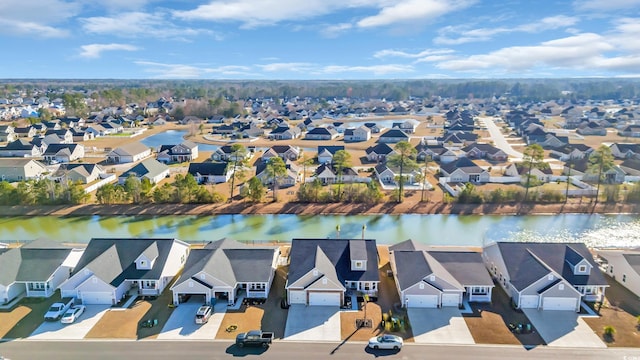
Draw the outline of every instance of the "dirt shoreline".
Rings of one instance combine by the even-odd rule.
[[[570,214],[640,214],[640,204],[597,204],[586,202],[582,203],[552,204],[448,204],[440,202],[421,202],[383,203],[374,205],[337,203],[325,204],[314,204],[283,202],[261,203],[236,202],[220,204],[155,204],[133,205],[129,204],[111,205],[88,204],[73,206],[0,206],[0,216],[80,216],[101,215],[110,216],[119,215],[136,216],[200,215],[205,216],[221,214],[264,214],[337,215],[421,214],[491,215]]]

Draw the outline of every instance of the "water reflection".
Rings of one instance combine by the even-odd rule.
[[[336,236],[336,226],[340,225],[340,238],[361,238],[364,224],[366,238],[372,238],[383,244],[393,244],[410,238],[427,244],[479,246],[489,241],[583,241],[592,246],[640,246],[640,221],[637,216],[621,215],[606,216],[573,214],[549,216],[468,216],[446,215],[343,215],[303,216],[285,214],[281,215],[228,215],[206,216],[105,216],[59,217],[46,216],[34,217],[0,217],[0,241],[4,242],[33,240],[40,237],[62,242],[87,242],[93,237],[173,237],[190,242],[208,241],[228,237],[242,241],[276,241],[287,242],[296,237],[306,237],[323,238]]]

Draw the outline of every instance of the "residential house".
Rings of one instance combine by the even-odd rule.
[[[618,132],[618,135],[624,137],[640,137],[640,125],[631,125],[627,126]]]
[[[211,184],[224,183],[230,180],[233,175],[233,167],[226,162],[205,162],[201,163],[189,163],[188,173],[192,175],[199,184]]]
[[[454,161],[458,159],[458,155],[453,151],[441,145],[428,145],[421,143],[416,146],[417,155],[416,156],[417,161],[421,162],[425,161],[429,157],[432,161],[437,161],[443,164],[449,163]]]
[[[550,148],[550,156],[557,158],[562,161],[565,161],[577,159],[582,159],[589,156],[593,151],[594,149],[587,145],[583,144],[570,144],[557,148]]]
[[[28,297],[51,297],[61,283],[68,279],[69,275],[79,260],[82,250],[64,246],[59,243],[39,239],[16,248],[6,248],[0,249],[0,294],[0,304],[7,304],[22,295]]]
[[[520,242],[497,242],[484,247],[483,254],[484,261],[492,276],[511,298],[515,308],[520,309],[562,310],[579,311],[581,301],[599,301],[603,299],[605,290],[609,285],[601,273],[588,248],[582,243],[542,243]]]
[[[38,161],[31,159],[24,159],[18,158],[14,159],[10,158],[0,158],[0,181],[5,181],[12,182],[29,180],[34,179],[40,179],[47,170],[45,166]]]
[[[317,152],[318,156],[318,163],[323,164],[331,163],[333,159],[334,154],[338,151],[343,151],[345,150],[344,146],[318,146]]]
[[[601,263],[601,267],[605,274],[606,274],[640,298],[640,248],[634,249],[608,249],[596,250],[598,259]]]
[[[191,162],[198,158],[198,145],[191,141],[186,140],[182,143],[177,145],[162,145],[160,148],[156,157],[157,160],[166,164],[173,163]]]
[[[173,304],[177,305],[187,297],[201,296],[203,304],[211,304],[213,299],[218,299],[233,305],[240,295],[252,299],[266,299],[269,293],[280,253],[278,247],[260,246],[250,246],[230,239],[222,239],[217,241],[208,243],[201,249],[191,250],[187,259],[182,273],[171,289],[173,293]]]
[[[640,144],[622,143],[615,143],[609,146],[614,157],[620,159],[624,159],[634,157],[640,157]]]
[[[14,127],[10,125],[0,125],[0,142],[11,142],[16,140],[17,136],[14,132]]]
[[[151,155],[151,149],[145,145],[139,142],[134,142],[122,146],[117,148],[113,150],[107,154],[107,162],[112,163],[125,163],[136,162],[148,157]]]
[[[563,170],[563,174],[569,174],[570,170],[570,175],[582,181],[594,183],[598,182],[598,176],[597,169],[590,168],[590,164],[587,157],[582,159],[570,160],[565,163]],[[615,183],[619,184],[625,182],[625,171],[615,164],[613,167],[603,172],[603,183],[613,184]]]
[[[118,178],[118,183],[123,185],[129,176],[133,176],[141,181],[146,177],[152,184],[156,184],[165,178],[169,177],[170,173],[169,167],[167,165],[160,162],[155,159],[150,158],[142,161],[123,173]]]
[[[315,170],[314,177],[320,180],[323,185],[336,183],[339,181],[343,183],[351,183],[356,182],[358,178],[358,174],[353,168],[347,167],[344,168],[340,171],[334,166],[329,163],[323,163]]]
[[[35,145],[27,139],[18,139],[14,141],[9,143],[5,146],[0,147],[0,157],[37,157],[42,155],[40,146]]]
[[[415,132],[419,124],[418,120],[412,119],[407,119],[407,120],[400,122],[394,122],[392,125],[392,129],[397,129],[395,128],[402,130],[404,133],[411,134]]]
[[[485,183],[489,181],[490,176],[489,172],[476,165],[473,161],[467,158],[461,158],[456,161],[445,164],[441,164],[440,169],[443,176],[450,178],[449,182],[460,182]]]
[[[36,136],[37,132],[36,128],[32,126],[28,126],[26,127],[17,127],[14,129],[14,133],[16,137],[16,138],[20,139],[21,138],[32,138]]]
[[[601,125],[597,122],[593,121],[590,121],[585,123],[580,124],[576,130],[576,134],[577,133],[581,135],[594,136],[606,136],[607,132],[606,128]]]
[[[374,123],[366,123],[363,125],[371,130],[371,133],[375,134],[380,133],[386,129],[381,125]]]
[[[279,126],[274,129],[269,133],[268,138],[275,140],[288,140],[295,139],[301,136],[301,130],[297,127],[290,127],[287,125],[283,126]]]
[[[53,144],[49,145],[43,154],[45,163],[46,162],[52,163],[56,162],[63,163],[67,163],[84,158],[85,152],[84,146],[77,144],[70,143],[72,144]]]
[[[289,258],[289,273],[285,287],[286,291],[286,299],[289,304],[302,304],[312,306],[318,305],[325,306],[342,306],[345,302],[345,296],[358,296],[367,295],[371,298],[377,298],[379,286],[378,257],[375,240],[371,239],[306,239],[294,238],[291,243]]]
[[[305,140],[325,140],[329,141],[335,139],[340,135],[339,132],[332,128],[320,127],[315,127],[315,128],[307,132],[305,136]]]
[[[88,126],[80,129],[86,133],[92,134],[94,138],[102,136],[107,135],[107,131],[104,127],[99,124],[92,124]]]
[[[627,176],[640,177],[640,159],[635,158],[631,158],[629,159],[625,159],[619,166],[620,168]]]
[[[507,176],[516,177],[518,176],[521,177],[521,182],[526,184],[527,180],[527,176],[530,175],[539,181],[543,183],[548,183],[553,173],[550,167],[538,168],[532,168],[529,174],[529,169],[524,163],[520,162],[518,163],[513,163],[506,167],[504,174]]]
[[[399,167],[390,166],[386,163],[380,163],[373,169],[377,179],[384,184],[393,185],[397,184],[397,180],[400,175],[400,171]],[[415,183],[415,178],[419,171],[419,170],[408,171],[404,170],[403,176],[405,181],[403,182],[406,184],[411,184]]]
[[[385,132],[386,133],[381,134],[378,140],[379,143],[397,143],[403,141],[409,141],[409,137],[406,133],[401,130],[397,129],[391,129]]]
[[[217,126],[212,129],[212,133],[215,134],[226,135],[230,135],[234,133],[238,129],[234,126],[229,124],[223,124],[218,126]]]
[[[237,160],[238,162],[242,161],[249,160],[253,157],[255,151],[245,149],[243,153],[239,152],[235,154],[231,145],[224,145],[215,150],[212,154],[211,157],[212,160],[217,161],[234,162]]]
[[[93,140],[95,137],[94,133],[81,130],[75,128],[71,128],[70,131],[72,135],[72,141],[75,142],[82,142],[86,141]]]
[[[493,146],[494,145],[483,143],[475,143],[465,147],[461,149],[466,155],[466,157],[470,158],[481,159],[487,159],[492,161],[496,161],[503,162],[508,160],[508,155],[502,150]]]
[[[491,302],[491,295],[494,284],[484,265],[481,254],[477,252],[458,250],[450,251],[426,246],[412,240],[408,240],[389,247],[390,257],[390,263],[396,287],[403,307],[423,308],[458,307],[466,300],[472,302]]]
[[[359,142],[368,141],[371,137],[371,129],[365,126],[361,126],[354,129],[345,129],[344,134],[344,142]]]
[[[436,139],[439,144],[450,149],[457,149],[466,146],[475,142],[478,138],[477,134],[470,132],[457,131],[453,132],[447,133],[446,134]]]
[[[389,156],[394,155],[395,153],[394,149],[386,143],[379,143],[374,146],[367,148],[366,151],[367,160],[371,162],[385,162]]]
[[[294,161],[299,159],[301,152],[300,148],[296,146],[286,145],[275,145],[270,148],[264,152],[261,158],[263,162],[268,162],[269,159],[276,156],[280,157],[284,160],[290,160]]]
[[[67,180],[73,182],[79,182],[84,184],[88,184],[99,179],[107,174],[105,170],[99,164],[85,163],[67,163],[65,164],[61,164],[51,178],[57,181],[62,181]]]
[[[88,244],[72,274],[60,287],[62,296],[75,298],[85,305],[92,304],[116,305],[128,294],[135,296],[159,296],[165,288],[183,267],[189,253],[189,244],[176,239],[156,239],[134,238],[123,239],[115,238],[92,238]]]
[[[298,166],[290,160],[285,160],[286,174],[278,179],[278,185],[281,187],[288,187],[293,186],[300,180],[300,176],[301,172]],[[267,170],[267,162],[261,162],[256,165],[256,177],[261,180],[264,185],[269,185],[273,184],[273,178]]]
[[[60,129],[56,130],[52,129],[47,129],[44,135],[46,136],[51,135],[55,135],[60,139],[60,143],[65,144],[69,144],[73,143],[73,135],[69,129]]]

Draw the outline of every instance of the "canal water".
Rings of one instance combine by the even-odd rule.
[[[635,215],[598,215],[576,214],[518,216],[433,215],[408,214],[404,215],[224,215],[206,216],[103,216],[69,217],[40,216],[32,217],[0,217],[0,242],[28,241],[42,237],[61,242],[86,243],[93,237],[154,237],[175,238],[194,243],[219,239],[225,237],[247,242],[281,241],[288,242],[297,237],[322,238],[338,236],[337,227],[341,238],[360,238],[364,230],[364,237],[376,239],[379,244],[392,244],[411,239],[427,244],[477,246],[493,241],[551,241],[584,242],[590,247],[607,246],[640,247],[640,218]]]
[[[187,131],[181,130],[168,130],[166,131],[152,135],[141,140],[140,142],[149,147],[153,148],[157,150],[163,145],[174,145],[181,144],[185,139],[183,137],[187,135]],[[213,151],[217,150],[220,146],[209,144],[197,143],[199,151]]]

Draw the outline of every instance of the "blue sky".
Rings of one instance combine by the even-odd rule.
[[[192,0],[170,1],[148,0],[1,0],[0,5],[0,41],[4,46],[0,69],[0,78],[146,78],[171,79],[378,79],[604,77],[640,77],[640,0],[526,0],[522,1],[474,0]]]

